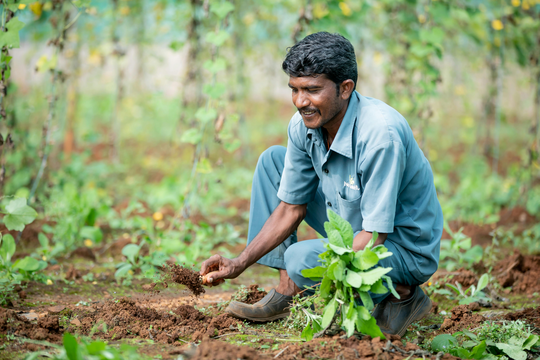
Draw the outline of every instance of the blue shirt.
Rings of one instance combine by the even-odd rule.
[[[442,211],[438,201],[430,165],[414,139],[412,131],[404,117],[391,107],[379,100],[361,95],[355,91],[351,96],[346,113],[328,152],[320,129],[307,129],[298,111],[291,120],[288,129],[288,143],[284,169],[278,193],[279,199],[290,204],[305,204],[314,200],[318,186],[322,188],[327,206],[351,223],[355,233],[364,230],[371,232],[389,233],[387,238],[407,250],[401,254],[405,261],[414,261],[418,267],[423,268],[423,262],[434,272],[438,263],[443,223]]]

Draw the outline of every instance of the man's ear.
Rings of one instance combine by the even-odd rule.
[[[354,81],[350,79],[348,79],[343,81],[340,85],[340,97],[344,100],[348,100],[354,90]]]

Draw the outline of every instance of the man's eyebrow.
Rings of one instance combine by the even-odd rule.
[[[310,86],[299,87],[302,89],[305,89],[310,90],[322,88],[322,86],[314,85]],[[289,82],[288,86],[292,89],[296,88],[297,87],[292,86]]]

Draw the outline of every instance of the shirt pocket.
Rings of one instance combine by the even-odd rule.
[[[358,193],[356,198],[352,199],[345,199],[338,191],[337,195],[339,210],[341,217],[348,221],[352,225],[353,231],[358,231],[362,230],[363,218],[361,212],[361,204],[362,194]]]

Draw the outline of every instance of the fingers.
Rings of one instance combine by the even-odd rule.
[[[206,273],[205,279],[207,284],[213,286],[218,285],[224,282],[224,278],[228,276],[229,272],[225,270],[221,270],[223,271],[214,271],[207,274]]]
[[[202,263],[200,273],[200,275],[205,275],[210,271],[212,267],[219,267],[219,264],[221,260],[221,256],[219,255],[214,255]]]

